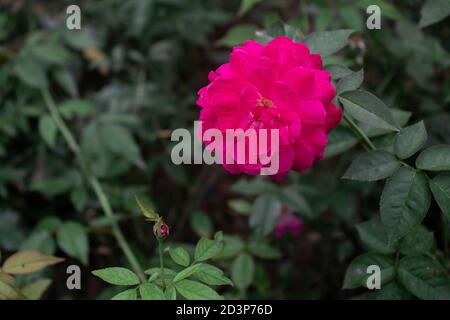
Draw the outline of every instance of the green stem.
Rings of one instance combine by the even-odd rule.
[[[372,151],[377,149],[370,139],[361,129],[352,119],[352,118],[345,113],[344,114],[344,118],[354,133],[360,138],[364,141],[364,146],[368,151],[372,150]],[[411,167],[407,163],[401,160],[398,161],[403,165],[407,167]]]
[[[161,278],[164,289],[165,288],[165,284],[164,269],[163,251],[163,240],[160,238],[158,238],[159,253],[160,265]]]
[[[139,276],[141,280],[145,281],[143,270],[131,249],[122,232],[116,220],[113,220],[112,226],[112,230],[115,237],[125,256],[133,269]],[[114,214],[112,210],[109,202],[98,180],[94,177],[90,176],[89,179],[91,186],[94,190],[104,212],[106,216],[110,217],[114,217]]]
[[[354,133],[363,140],[366,146],[369,150],[376,150],[376,148],[375,146],[368,137],[359,127],[352,119],[348,114],[344,112],[344,118]]]
[[[81,153],[80,148],[69,129],[60,115],[48,89],[43,89],[42,93],[44,100],[52,118],[72,152],[79,158],[81,158]],[[145,280],[145,276],[141,267],[124,236],[117,222],[112,218],[112,230],[115,238],[132,268],[142,280]],[[104,213],[107,217],[114,218],[114,214],[107,197],[100,183],[97,178],[89,174],[85,168],[82,161],[81,166],[87,177],[90,185],[94,191]]]

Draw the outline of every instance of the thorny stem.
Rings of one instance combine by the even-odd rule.
[[[375,146],[368,137],[359,127],[348,115],[348,114],[344,112],[344,118],[354,133],[361,138],[364,142],[366,147],[370,150],[376,150],[376,148]]]
[[[47,107],[53,120],[58,128],[72,152],[76,155],[77,158],[82,159],[80,148],[71,132],[60,115],[56,106],[48,89],[44,88],[41,92]],[[141,280],[145,280],[145,277],[142,268],[136,258],[124,236],[117,222],[112,218],[112,230],[115,238],[132,268],[138,275]],[[90,185],[94,191],[105,215],[110,218],[115,217],[108,199],[100,183],[97,178],[89,174],[84,166],[83,160],[80,165],[81,166],[87,178]]]
[[[159,252],[160,266],[161,278],[164,289],[165,288],[165,284],[164,269],[163,251],[163,240],[162,238],[158,238]]]

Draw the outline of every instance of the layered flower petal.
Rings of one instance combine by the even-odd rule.
[[[231,147],[224,141],[220,152],[224,160],[227,152],[231,153],[233,159],[244,159],[243,163],[224,163],[225,169],[231,173],[261,174],[262,170],[271,168],[271,162],[260,155],[270,155],[278,157],[279,162],[275,172],[271,173],[275,179],[282,179],[290,170],[303,171],[308,169],[323,156],[327,141],[327,132],[335,128],[342,118],[342,111],[332,103],[336,93],[331,81],[331,74],[323,70],[322,57],[317,54],[311,54],[306,44],[294,42],[286,37],[277,37],[265,46],[254,41],[245,41],[243,45],[235,47],[230,56],[230,61],[208,75],[210,83],[198,92],[199,96],[197,103],[202,109],[200,113],[204,131],[213,128],[218,129],[225,134],[228,129],[247,131],[255,129],[257,142],[247,139],[241,140],[241,148],[235,145]],[[256,155],[257,161],[247,161]]]

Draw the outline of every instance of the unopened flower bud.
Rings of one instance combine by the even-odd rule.
[[[160,239],[164,239],[168,237],[169,235],[169,228],[167,224],[166,225],[162,219],[159,220],[159,221],[155,223],[153,228],[153,232],[156,238]]]

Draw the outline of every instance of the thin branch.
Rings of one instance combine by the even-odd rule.
[[[42,89],[42,95],[50,114],[58,129],[63,136],[71,151],[80,159],[82,157],[80,148],[70,130],[65,123],[58,110],[48,89]],[[142,280],[145,280],[143,270],[136,258],[124,236],[119,226],[118,222],[112,219],[112,230],[115,238],[132,268]],[[88,173],[84,165],[82,160],[80,165],[84,172],[101,206],[106,217],[114,218],[115,214],[113,212],[108,199],[100,183],[96,177]]]
[[[352,130],[356,135],[362,139],[365,145],[368,149],[369,150],[376,150],[376,147],[368,137],[359,127],[351,118],[348,114],[344,112],[344,118]]]

